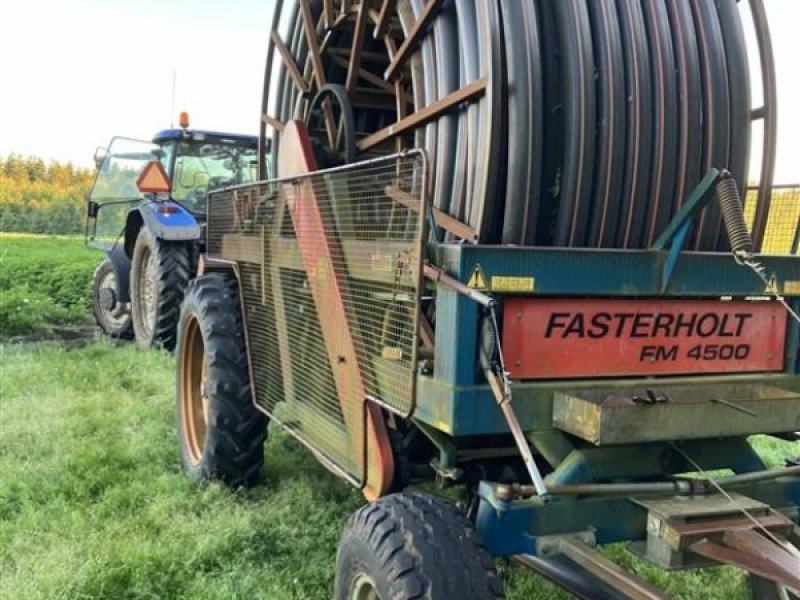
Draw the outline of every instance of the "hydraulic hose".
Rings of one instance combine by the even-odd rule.
[[[344,85],[350,97],[359,158],[419,146],[428,151],[432,206],[464,225],[456,230],[439,231],[440,238],[493,243],[574,247],[646,248],[656,239],[709,167],[729,170],[742,197],[747,179],[751,135],[750,76],[739,2],[732,0],[388,0],[284,0],[272,37],[284,45],[286,52],[270,52],[263,106],[265,124],[307,118],[313,98],[327,84]],[[710,251],[730,249],[719,206],[712,202],[698,220],[690,247]],[[761,53],[769,52],[769,36],[763,19],[757,23]],[[763,15],[762,0],[751,0],[755,16]],[[774,136],[769,136],[763,153],[774,155]],[[323,144],[326,133],[322,126],[310,131]],[[302,73],[304,83],[292,78],[293,71]],[[270,132],[277,147],[280,130]],[[760,193],[759,205],[769,201]],[[775,73],[762,75],[771,82]]]

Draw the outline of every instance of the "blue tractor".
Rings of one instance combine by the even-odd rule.
[[[181,128],[161,131],[150,142],[120,137],[113,138],[107,148],[99,148],[95,156],[98,172],[88,200],[87,240],[90,245],[105,250],[106,256],[95,271],[93,279],[93,308],[98,325],[109,336],[134,340],[142,350],[158,345],[170,350],[175,346],[177,320],[186,285],[195,272],[197,257],[204,251],[205,235],[206,194],[212,190],[253,181],[257,178],[258,137],[189,129],[187,116],[181,115]]]

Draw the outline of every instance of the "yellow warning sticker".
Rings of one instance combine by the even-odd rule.
[[[497,292],[518,293],[529,293],[534,291],[535,287],[535,278],[529,277],[493,276],[491,276],[491,291]]]
[[[480,265],[476,265],[467,283],[467,286],[473,289],[480,290],[489,290],[488,285],[486,277]]]
[[[774,295],[779,293],[778,283],[774,275],[770,279],[765,289],[765,293]]]
[[[800,280],[792,280],[784,282],[784,294],[789,295],[800,295]]]

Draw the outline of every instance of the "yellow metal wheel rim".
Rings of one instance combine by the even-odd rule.
[[[199,463],[202,457],[205,445],[208,419],[208,401],[206,389],[207,367],[205,357],[205,349],[200,326],[198,320],[194,317],[190,317],[186,324],[185,332],[181,348],[181,381],[180,398],[181,414],[184,436],[184,442],[190,459],[193,464]]]

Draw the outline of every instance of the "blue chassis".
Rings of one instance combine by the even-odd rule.
[[[535,278],[535,291],[525,296],[629,298],[642,297],[699,298],[765,296],[764,284],[750,269],[737,265],[730,254],[684,252],[676,255],[662,250],[631,251],[503,247],[440,243],[433,248],[433,262],[464,283],[479,265],[488,282],[494,276]],[[477,365],[480,309],[474,301],[440,285],[436,295],[436,347],[449,349],[435,354],[434,376],[418,375],[415,421],[457,440],[464,437],[508,433],[507,425]],[[498,499],[494,483],[482,482],[479,489],[480,503],[476,525],[492,555],[536,554],[537,540],[543,536],[592,531],[599,544],[645,539],[646,510],[626,497],[553,497],[509,501]],[[656,458],[669,450],[663,442],[616,448],[595,448],[573,449],[550,477],[549,483],[581,483],[624,478],[631,481],[659,480],[672,474]],[[536,434],[552,432],[552,398],[554,390],[576,387],[574,382],[522,382],[514,384],[514,409],[536,447]],[[764,470],[764,464],[743,438],[689,442],[690,454],[700,460],[706,470],[729,468],[738,473]],[[800,392],[800,326],[791,319],[787,327],[784,372],[776,374],[670,378],[670,383],[685,381],[700,385],[728,381],[767,382]],[[796,519],[800,502],[800,478],[790,477],[748,485],[742,493],[783,510]],[[759,260],[783,291],[786,283],[800,281],[800,258],[762,255]],[[601,384],[621,388],[643,383],[641,379],[624,379]],[[800,309],[800,297],[787,298],[796,309]],[[674,474],[693,469],[675,465]],[[582,382],[578,386],[597,387],[597,383]]]

